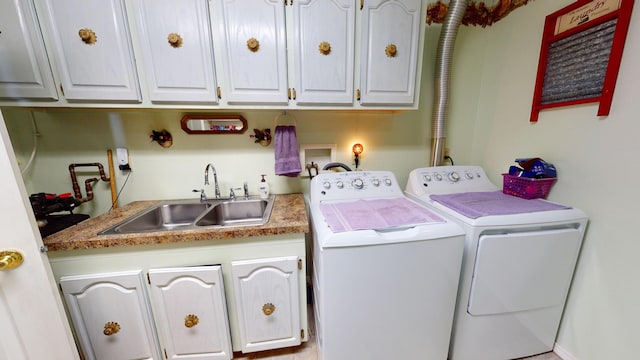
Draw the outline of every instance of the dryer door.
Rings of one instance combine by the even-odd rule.
[[[543,231],[490,235],[482,235],[479,241],[468,305],[468,312],[472,315],[484,315],[514,312],[563,305],[571,280],[583,235],[582,231],[575,229],[557,229]]]

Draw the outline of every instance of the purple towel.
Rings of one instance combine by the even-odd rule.
[[[294,125],[281,125],[275,127],[274,142],[275,164],[275,174],[292,177],[297,177],[302,170],[299,156],[299,152],[295,127]]]
[[[505,215],[565,209],[571,208],[570,207],[538,199],[529,200],[505,194],[501,191],[495,191],[493,192],[471,192],[440,195],[431,195],[430,198],[465,216],[473,219],[484,216],[499,215]]]

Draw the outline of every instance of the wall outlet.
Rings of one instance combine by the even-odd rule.
[[[116,155],[118,163],[119,169],[124,171],[125,170],[131,170],[129,163],[129,161],[128,152],[126,148],[117,148],[116,151]]]

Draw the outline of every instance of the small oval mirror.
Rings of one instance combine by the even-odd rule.
[[[189,134],[241,134],[245,132],[247,128],[247,121],[240,115],[195,115],[185,115],[181,120],[181,126],[184,131]]]

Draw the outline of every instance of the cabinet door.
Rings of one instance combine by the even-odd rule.
[[[364,3],[362,13],[361,70],[361,105],[410,105],[414,103],[420,30],[421,8],[421,0],[371,0]]]
[[[353,101],[353,85],[355,38],[355,0],[297,0],[293,2],[294,20],[294,46],[295,80],[296,100],[298,104],[342,104],[351,105]]]
[[[280,257],[274,258],[232,262],[232,273],[234,284],[234,291],[242,348],[244,353],[264,350],[299,345],[301,341],[301,330],[300,326],[298,281],[299,281],[298,257]]]
[[[160,335],[169,359],[231,359],[233,356],[230,337],[221,267],[217,266],[193,267],[161,269],[150,269],[149,274],[153,304]]]
[[[149,89],[151,100],[157,102],[194,102],[217,103],[217,98],[213,49],[208,4],[208,0],[136,0],[138,18],[137,27],[141,45],[146,79]]]
[[[141,271],[122,272],[61,277],[60,283],[78,338],[87,359],[111,359],[115,360],[134,359],[160,359],[159,348],[156,335],[151,320],[151,313],[145,290]]]
[[[0,3],[0,98],[20,99],[24,98],[57,100],[54,82],[32,0],[5,0]]]
[[[55,52],[55,58],[62,82],[64,95],[67,100],[85,100],[140,101],[141,99],[123,0],[44,0],[44,18]]]
[[[287,104],[287,61],[285,27],[285,3],[281,0],[248,1],[244,0],[218,0],[217,4],[216,19],[220,36],[221,53],[223,54],[224,80],[222,96],[229,103],[278,104]]]

